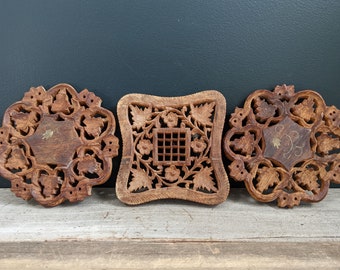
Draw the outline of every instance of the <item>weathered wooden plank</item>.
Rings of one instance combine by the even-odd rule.
[[[116,199],[113,189],[95,189],[92,196],[80,203],[74,204],[66,204],[53,208],[45,208],[32,201],[28,203],[16,197],[7,189],[0,189],[0,242],[6,242],[78,240],[93,240],[110,241],[120,239],[144,239],[148,240],[159,239],[165,240],[230,241],[317,241],[335,240],[340,241],[340,189],[331,189],[328,196],[320,203],[300,206],[293,209],[279,209],[273,204],[263,204],[255,202],[243,189],[233,189],[227,201],[217,206],[205,206],[189,202],[172,200],[158,201],[134,207],[124,205]]]
[[[302,243],[274,242],[270,243],[266,242],[169,242],[144,241],[118,241],[68,242],[28,242],[22,243],[14,242],[0,244],[0,269],[16,269],[86,269],[202,269],[310,269],[339,269],[340,263],[340,242],[318,242]]]

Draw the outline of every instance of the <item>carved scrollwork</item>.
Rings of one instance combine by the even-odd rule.
[[[82,200],[91,194],[92,186],[104,183],[110,175],[113,157],[118,155],[118,139],[114,136],[115,126],[115,121],[111,112],[100,107],[102,100],[86,89],[79,93],[71,86],[67,84],[58,84],[47,91],[42,87],[32,88],[26,93],[21,101],[15,103],[6,110],[4,117],[3,125],[0,129],[0,172],[3,176],[11,181],[11,189],[17,196],[27,200],[32,197],[44,206],[55,206],[66,200],[73,202]]]
[[[340,183],[340,111],[333,106],[327,107],[319,94],[311,90],[307,90],[295,93],[292,85],[277,86],[273,92],[266,90],[257,90],[248,97],[243,108],[236,108],[230,119],[230,129],[224,137],[224,149],[227,156],[232,162],[229,167],[230,176],[237,181],[244,181],[249,193],[256,199],[263,202],[277,201],[279,207],[291,207],[299,205],[301,201],[308,202],[316,202],[321,200],[326,196],[330,182]]]
[[[116,189],[118,198],[127,204],[137,204],[153,200],[165,198],[175,198],[189,200],[207,204],[216,204],[225,200],[229,190],[229,185],[226,173],[223,169],[220,152],[220,142],[226,108],[224,97],[216,91],[206,91],[185,97],[171,98],[164,98],[139,94],[131,94],[124,97],[118,103],[118,114],[123,140],[123,156],[117,180]]]

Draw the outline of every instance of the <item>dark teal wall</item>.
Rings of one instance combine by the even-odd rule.
[[[295,84],[297,89],[315,89],[323,95],[327,103],[340,107],[340,1],[301,0],[269,1],[264,0],[196,1],[173,0],[165,1],[124,0],[120,1],[59,1],[10,1],[0,1],[0,118],[9,105],[22,98],[23,94],[31,86],[43,85],[48,88],[60,82],[67,82],[79,89],[87,88],[103,98],[103,106],[115,111],[118,99],[127,93],[138,92],[169,96],[183,95],[206,89],[219,89],[225,96],[228,103],[228,113],[242,104],[247,95],[256,89],[263,88],[271,89],[277,84]],[[8,182],[0,177],[0,186],[8,186]],[[108,185],[115,181],[113,176]],[[119,167],[117,159],[115,170]]]

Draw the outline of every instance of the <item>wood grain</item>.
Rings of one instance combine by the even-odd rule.
[[[11,189],[17,196],[27,200],[33,198],[45,206],[55,206],[66,200],[73,202],[80,201],[91,194],[92,186],[104,183],[110,177],[112,166],[112,157],[118,156],[118,139],[114,136],[115,126],[115,119],[111,112],[101,107],[101,99],[85,89],[79,93],[69,84],[59,84],[46,91],[42,86],[36,88],[32,87],[24,96],[22,100],[15,103],[7,109],[4,116],[3,125],[0,129],[0,171],[1,175],[11,181]]]
[[[282,241],[318,241],[331,239],[335,240],[340,238],[340,190],[331,189],[326,199],[318,204],[303,204],[293,210],[277,209],[274,204],[260,204],[250,197],[244,189],[238,189],[232,190],[229,200],[217,206],[204,206],[189,202],[172,200],[160,201],[133,207],[127,206],[118,200],[113,189],[94,189],[91,197],[81,203],[71,204],[66,202],[58,207],[51,209],[46,209],[33,201],[27,203],[11,195],[9,189],[0,189],[0,195],[1,199],[0,204],[1,213],[0,224],[0,241],[5,242],[46,241],[101,240],[108,241],[120,239],[136,239],[151,240],[155,239],[170,240],[203,241],[265,241],[269,242]]]
[[[123,144],[122,160],[117,178],[116,187],[118,198],[128,204],[135,205],[155,200],[172,198],[192,201],[210,205],[221,203],[226,200],[229,190],[228,178],[223,166],[221,152],[221,143],[222,133],[226,111],[226,102],[222,94],[213,90],[208,90],[186,96],[176,97],[161,97],[142,94],[130,94],[121,98],[117,106],[118,117],[121,129]]]
[[[333,106],[326,106],[324,100],[317,92],[310,90],[295,92],[294,85],[277,85],[273,91],[265,90],[257,90],[250,94],[246,100],[243,108],[236,108],[229,121],[230,127],[224,138],[224,151],[226,155],[232,162],[229,167],[229,176],[237,181],[244,181],[250,195],[259,201],[264,202],[277,201],[279,207],[286,207],[290,208],[298,205],[302,202],[317,202],[322,200],[327,194],[330,182],[340,183],[340,111]]]
[[[302,204],[296,209],[279,209],[273,204],[260,204],[250,197],[245,189],[232,189],[228,201],[216,206],[204,206],[186,201],[157,201],[133,207],[124,205],[115,197],[113,189],[95,189],[91,197],[81,203],[71,204],[67,202],[55,208],[46,209],[33,200],[27,203],[13,196],[8,189],[0,189],[0,269],[39,269],[43,268],[54,269],[136,269],[223,269],[229,268],[246,269],[338,269],[340,264],[339,254],[340,250],[340,189],[329,189],[329,195],[319,204]]]
[[[201,242],[173,241],[165,242],[132,240],[134,241],[97,242],[41,242],[17,243],[1,243],[0,250],[0,263],[2,269],[72,269],[76,270],[91,269],[262,269],[339,269],[340,261],[339,255],[340,249],[340,242],[311,242],[307,244],[299,242],[292,243],[282,242],[269,243],[259,242]]]

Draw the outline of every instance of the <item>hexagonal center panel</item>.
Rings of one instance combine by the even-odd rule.
[[[289,171],[293,165],[306,159],[311,158],[313,154],[311,150],[310,141],[310,136],[311,130],[303,127],[292,121],[289,117],[285,117],[282,121],[268,128],[264,129],[265,149],[264,156],[272,160],[277,161],[282,165]]]
[[[29,144],[38,163],[46,164],[44,163],[66,166],[71,162],[74,154],[77,148],[81,145],[81,141],[74,127],[74,124],[72,120],[57,121],[52,117],[48,116],[44,116],[35,133],[31,136],[24,140]]]

